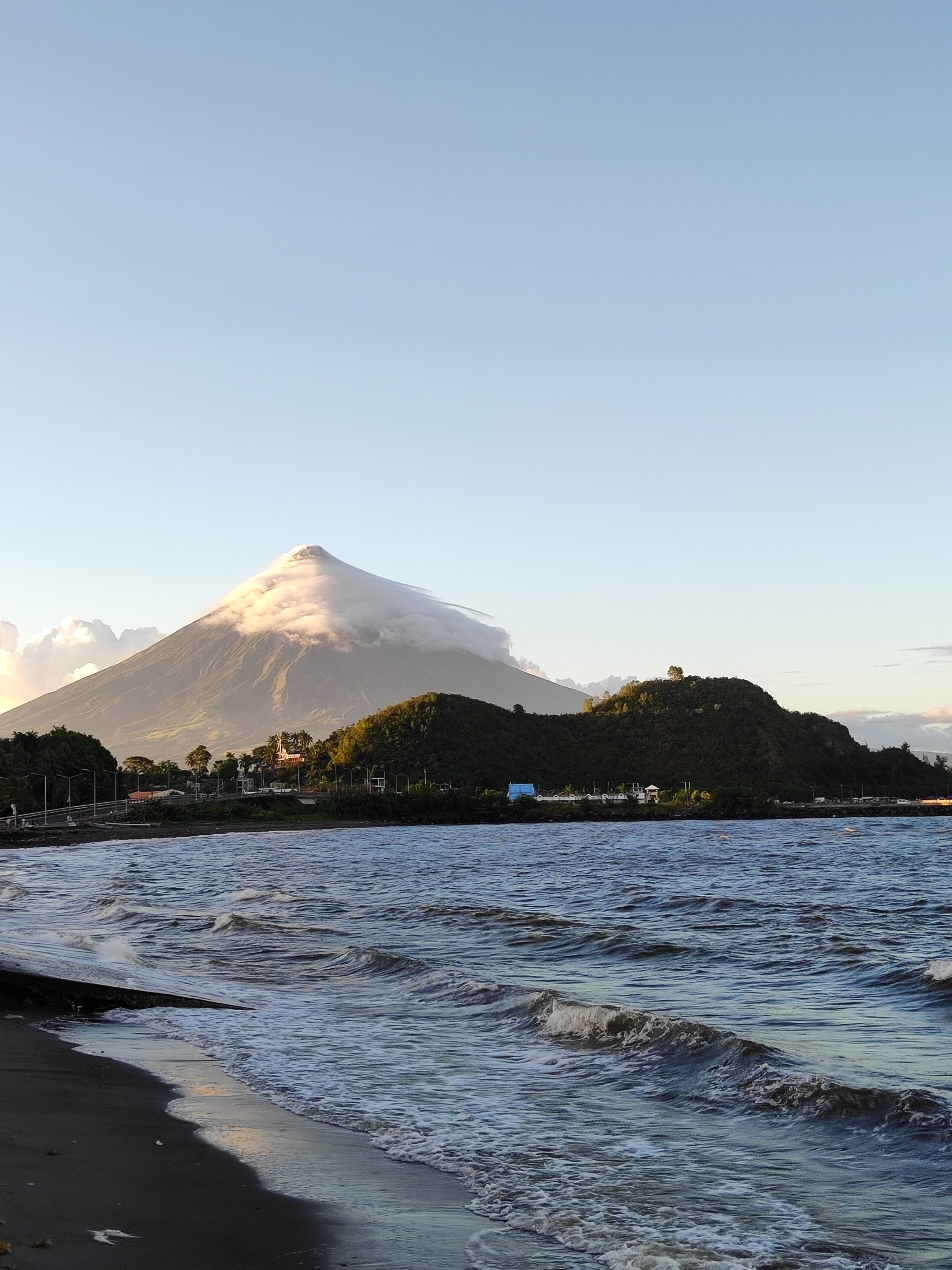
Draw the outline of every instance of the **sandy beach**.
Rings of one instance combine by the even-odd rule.
[[[136,1067],[79,1052],[60,1038],[37,1028],[51,1013],[23,1002],[22,996],[0,993],[0,1241],[10,1248],[0,1259],[2,1267],[68,1267],[72,1270],[92,1270],[117,1264],[148,1270],[178,1266],[216,1270],[269,1266],[325,1267],[329,1263],[327,1233],[318,1207],[263,1189],[251,1168],[198,1138],[189,1124],[165,1113],[174,1090]],[[112,1245],[95,1240],[91,1231],[119,1230],[134,1238],[113,1237]]]
[[[465,1270],[467,1243],[488,1226],[468,1210],[469,1194],[455,1180],[428,1167],[392,1160],[372,1146],[367,1136],[293,1115],[247,1089],[194,1047],[161,1038],[132,1022],[105,1022],[100,1014],[62,1015],[68,988],[47,1005],[37,998],[48,986],[0,989],[0,1222],[0,1270],[57,1265],[94,1270],[117,1263],[141,1268],[183,1266],[206,1270],[264,1267],[386,1267],[390,1270]]]

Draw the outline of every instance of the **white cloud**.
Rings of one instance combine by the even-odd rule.
[[[91,662],[88,662],[64,676],[62,682],[64,686],[96,673],[103,668]]]
[[[539,665],[524,657],[520,657],[514,660],[517,667],[526,673],[545,680],[551,681],[549,676]]]
[[[602,680],[583,684],[569,678],[555,680],[558,684],[582,691],[592,697],[600,697],[606,692],[613,695],[619,691],[621,687],[632,682],[638,682],[638,676],[630,675],[628,676],[609,676]]]
[[[627,676],[609,676],[602,680],[582,683],[570,678],[564,678],[553,680],[557,684],[583,692],[592,697],[600,697],[607,692],[612,695],[616,693],[625,685],[632,682],[638,682],[638,676],[631,675]],[[519,657],[514,664],[527,673],[551,681],[550,677],[540,666],[524,657]]]
[[[952,706],[946,705],[917,714],[864,710],[854,710],[831,715],[835,720],[845,724],[855,738],[874,748],[907,744],[916,752],[952,754]]]
[[[328,642],[343,646],[409,646],[426,651],[464,650],[490,660],[511,662],[508,633],[479,619],[484,615],[441,601],[424,590],[373,575],[347,564],[316,546],[301,546],[284,555],[259,574],[236,587],[205,620],[231,623],[245,634],[278,633],[306,642]]]
[[[67,616],[56,628],[42,632],[17,652],[18,632],[16,626],[7,621],[0,621],[0,711],[6,710],[115,664],[148,647],[162,637],[155,627],[126,629],[118,637],[108,625],[97,619],[89,621]]]

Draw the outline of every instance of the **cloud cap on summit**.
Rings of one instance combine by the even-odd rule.
[[[264,570],[235,587],[205,620],[209,622],[227,622],[246,635],[281,634],[307,643],[324,642],[347,648],[357,644],[367,647],[407,646],[425,652],[466,651],[484,658],[512,663],[509,635],[504,629],[486,624],[475,611],[441,601],[423,589],[382,578],[341,561],[321,547],[304,545],[283,554]]]

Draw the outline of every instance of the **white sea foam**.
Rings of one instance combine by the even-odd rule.
[[[137,951],[129,941],[123,936],[111,936],[95,945],[94,950],[102,960],[112,962],[139,962],[139,957]]]
[[[692,1020],[649,1012],[572,1002],[542,994],[543,1006],[537,1018],[545,1035],[555,1038],[575,1038],[591,1041],[614,1041],[626,1047],[672,1045],[685,1052],[701,1050],[713,1045],[736,1045],[743,1048],[747,1044],[729,1033]]]
[[[952,958],[942,958],[930,961],[925,971],[926,977],[936,982],[941,982],[952,980]]]
[[[567,1002],[556,1002],[544,1016],[542,1026],[546,1035],[554,1037],[576,1037],[582,1039],[594,1039],[616,1034],[630,1025],[630,1016],[615,1008]]]
[[[227,912],[216,917],[211,928],[213,933],[217,933],[227,929],[233,925],[236,919],[235,913]]]
[[[62,943],[69,947],[93,953],[99,960],[110,963],[137,963],[139,958],[136,950],[126,937],[117,934],[100,940],[81,933],[62,937]]]
[[[96,914],[96,920],[103,921],[107,921],[115,919],[122,916],[126,909],[125,902],[121,899],[117,898],[106,901]]]

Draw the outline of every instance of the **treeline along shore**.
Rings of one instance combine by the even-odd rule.
[[[58,728],[47,734],[17,733],[0,743],[0,814],[23,813],[86,801],[98,787],[99,799],[192,791],[187,806],[155,797],[123,809],[123,819],[133,824],[246,826],[309,821],[479,822],[743,815],[836,814],[846,805],[875,815],[944,810],[940,803],[912,808],[914,800],[949,798],[952,776],[943,755],[928,763],[905,746],[872,750],[855,740],[844,726],[818,714],[787,711],[759,686],[741,679],[682,676],[674,667],[669,679],[632,683],[572,715],[537,715],[451,694],[429,693],[387,708],[316,742],[304,732],[279,734],[247,754],[212,759],[211,749],[200,745],[187,757],[187,766],[132,755],[120,763],[95,738]],[[563,802],[508,800],[509,783],[531,783],[539,793],[575,796]],[[631,791],[652,784],[659,788],[659,803],[644,806]],[[853,801],[861,797],[878,801],[860,807]]]

